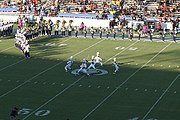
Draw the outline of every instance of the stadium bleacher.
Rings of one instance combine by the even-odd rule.
[[[59,13],[58,16],[61,17],[75,18],[84,18],[97,19],[97,15],[100,19],[102,16],[101,14],[82,14],[68,13]],[[113,17],[113,15],[109,14],[111,15],[107,15],[108,17],[108,19],[112,19]]]

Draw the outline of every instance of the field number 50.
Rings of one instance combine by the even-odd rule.
[[[44,116],[48,116],[46,115],[50,114],[50,110],[40,110],[34,113],[35,116],[42,116],[40,117]],[[22,115],[26,115],[30,113],[32,110],[33,109],[23,108],[20,110],[19,110],[18,114]]]

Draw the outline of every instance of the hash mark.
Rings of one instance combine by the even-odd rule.
[[[63,86],[65,84],[63,83],[60,85]]]

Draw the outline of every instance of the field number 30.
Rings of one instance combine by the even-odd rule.
[[[40,110],[34,113],[35,116],[42,116],[40,117],[44,116],[48,116],[46,115],[50,114],[50,110]],[[19,110],[18,114],[22,115],[26,115],[30,113],[32,110],[33,109],[23,108],[20,110]]]

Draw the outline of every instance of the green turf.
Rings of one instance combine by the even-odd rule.
[[[18,49],[14,47],[14,41],[13,37],[1,38],[0,47],[0,120],[5,120],[9,119],[9,114],[14,105],[21,109],[26,108],[26,110],[17,116],[22,120],[65,120],[68,118],[72,120],[142,120],[144,116],[146,120],[179,120],[180,106],[179,102],[180,98],[180,76],[175,81],[175,79],[180,73],[180,43],[160,42],[151,42],[119,40],[72,38],[48,37],[40,37],[30,42],[31,46],[31,59],[24,59],[23,55]],[[64,68],[67,58],[74,55],[74,60],[73,69],[78,69],[83,58],[91,58],[91,56],[96,54],[97,51],[100,52],[104,65],[98,67],[101,69],[107,70],[108,74],[101,76],[92,75],[88,77],[88,76],[79,75],[75,76],[69,72],[65,72]],[[116,56],[117,60],[120,65],[120,70],[118,74],[113,75],[112,57]],[[165,91],[174,79],[174,83],[170,87],[167,92]],[[45,115],[47,109],[51,112],[47,115]],[[152,107],[152,111],[148,112]],[[163,94],[162,98],[159,97]]]

